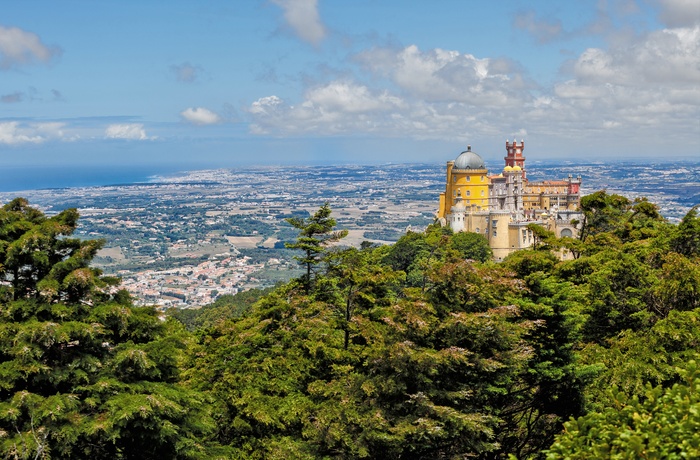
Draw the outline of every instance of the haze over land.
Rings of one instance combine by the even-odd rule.
[[[258,164],[443,163],[470,142],[486,159],[502,157],[504,138],[526,138],[526,155],[536,152],[538,158],[667,160],[695,158],[700,150],[700,6],[693,0],[613,0],[605,2],[556,2],[534,1],[482,2],[444,1],[439,2],[278,0],[243,2],[71,2],[5,2],[0,28],[0,180],[13,174],[10,166],[69,165],[154,165],[171,170]]]

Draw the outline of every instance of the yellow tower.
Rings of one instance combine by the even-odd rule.
[[[447,162],[446,191],[440,194],[440,205],[437,218],[445,218],[451,214],[452,208],[460,197],[465,208],[469,212],[476,212],[488,209],[489,198],[488,194],[489,186],[486,167],[482,158],[477,154],[471,151],[471,146],[468,146],[467,150],[461,153],[456,160]]]

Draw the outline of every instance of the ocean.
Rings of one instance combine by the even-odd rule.
[[[153,182],[157,176],[161,176],[173,174],[182,170],[166,165],[110,166],[57,166],[0,166],[0,192],[7,192],[48,189],[117,185]]]

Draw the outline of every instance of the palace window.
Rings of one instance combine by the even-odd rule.
[[[467,176],[466,179],[467,182],[470,182],[471,176]]]
[[[467,190],[467,196],[470,196],[470,190]]]

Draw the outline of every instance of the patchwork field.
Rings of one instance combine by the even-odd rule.
[[[244,249],[249,249],[257,247],[264,238],[261,236],[224,236],[229,243],[237,248]]]

